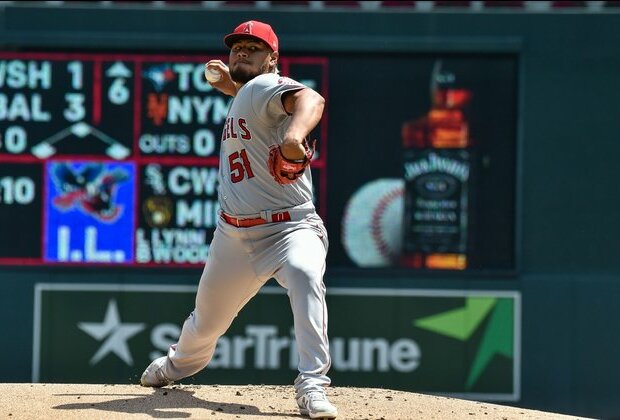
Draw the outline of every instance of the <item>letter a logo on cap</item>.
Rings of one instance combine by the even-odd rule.
[[[251,37],[256,38],[264,42],[274,51],[278,51],[279,42],[277,37],[271,26],[265,23],[257,21],[247,21],[237,26],[233,32],[224,37],[224,42],[230,49],[233,43],[239,39],[245,37]]]

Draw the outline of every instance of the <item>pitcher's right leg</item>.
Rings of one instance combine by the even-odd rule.
[[[222,233],[217,229],[211,246],[209,256],[199,284],[196,300],[195,309],[185,321],[177,344],[171,346],[168,355],[154,361],[145,372],[141,381],[144,386],[164,386],[172,382],[194,374],[205,368],[213,356],[218,338],[226,332],[238,312],[258,291],[266,279],[257,278],[239,239]]]

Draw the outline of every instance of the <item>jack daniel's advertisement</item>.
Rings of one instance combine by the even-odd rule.
[[[466,262],[468,226],[470,158],[470,152],[466,150],[450,149],[441,150],[424,149],[420,150],[410,150],[405,153],[405,202],[404,219],[403,264],[420,267],[433,268],[464,268]]]
[[[469,188],[474,154],[467,113],[472,97],[472,91],[458,84],[457,75],[443,67],[442,61],[436,61],[431,78],[431,108],[427,114],[403,124],[402,130],[405,190],[404,195],[403,230],[404,234],[401,265],[419,268],[461,270],[467,268],[469,229],[469,220],[473,203]]]
[[[363,125],[351,123],[340,131],[341,136],[356,141],[334,142],[332,154],[348,156],[339,168],[352,176],[330,178],[334,191],[345,191],[344,198],[330,196],[331,209],[343,208],[343,212],[331,214],[331,227],[336,216],[340,222],[340,238],[335,239],[330,250],[331,263],[370,269],[378,268],[410,270],[450,273],[514,269],[516,150],[516,84],[518,69],[516,57],[508,55],[469,55],[465,54],[388,59],[385,80],[396,80],[381,90],[372,89],[372,96],[367,98],[369,91],[358,92],[353,88],[348,95],[353,102],[375,107],[365,116]],[[362,83],[362,74],[357,78],[356,66],[343,69],[351,79],[346,81],[353,87]],[[364,139],[364,147],[352,147],[360,137]],[[404,87],[403,93],[390,94]],[[390,107],[376,105],[390,103]]]

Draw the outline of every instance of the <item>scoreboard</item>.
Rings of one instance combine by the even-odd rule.
[[[220,136],[232,98],[223,95],[209,85],[204,77],[204,63],[211,59],[225,59],[221,56],[66,53],[30,53],[0,52],[0,265],[74,265],[91,264],[140,266],[183,265],[202,265],[206,258],[218,216],[217,181]],[[280,71],[327,96],[327,59],[323,57],[295,57],[280,59]],[[318,140],[312,171],[317,210],[325,216],[327,124],[325,116],[310,136]]]

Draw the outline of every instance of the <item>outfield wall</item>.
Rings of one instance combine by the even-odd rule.
[[[617,134],[620,15],[613,13],[580,13],[308,12],[176,8],[76,6],[50,7],[12,4],[0,8],[0,61],[32,62],[37,75],[46,64],[79,62],[103,81],[101,91],[85,101],[87,119],[59,112],[71,99],[52,99],[57,83],[47,89],[45,75],[21,80],[19,68],[5,73],[1,93],[6,100],[0,115],[0,193],[1,283],[0,318],[5,320],[2,347],[13,350],[0,366],[0,380],[7,382],[136,382],[146,362],[171,342],[190,309],[201,266],[187,257],[181,264],[154,258],[155,229],[140,209],[126,232],[132,240],[121,246],[124,235],[106,245],[102,241],[112,235],[103,221],[93,226],[54,208],[52,175],[58,163],[69,159],[76,171],[105,152],[106,170],[123,169],[133,181],[133,194],[118,200],[137,209],[155,190],[145,182],[148,166],[162,162],[162,175],[176,186],[175,209],[186,208],[177,230],[192,226],[194,237],[208,241],[213,230],[214,192],[205,188],[193,194],[182,189],[195,172],[217,166],[217,149],[208,149],[209,133],[222,129],[215,110],[206,121],[178,112],[177,132],[195,140],[186,155],[142,149],[119,131],[117,147],[94,139],[92,149],[74,138],[89,139],[83,125],[73,125],[73,139],[48,141],[57,155],[34,142],[62,131],[55,121],[88,122],[94,127],[121,128],[137,122],[123,119],[133,111],[107,107],[132,105],[109,92],[138,94],[127,76],[105,76],[116,61],[134,72],[162,62],[200,65],[202,57],[225,57],[221,36],[245,19],[267,20],[278,30],[287,71],[310,84],[328,98],[326,116],[316,134],[322,142],[313,174],[318,197],[317,207],[327,223],[331,241],[326,278],[331,315],[334,382],[464,396],[589,417],[620,416],[616,323],[614,309],[620,296],[618,251],[620,224],[613,211],[620,203],[617,192]],[[378,179],[403,189],[401,124],[428,109],[428,77],[438,59],[453,65],[484,101],[476,103],[479,148],[474,150],[470,191],[478,191],[468,216],[467,265],[465,270],[402,267],[381,253],[373,266],[363,267],[343,232],[344,215],[357,191]],[[218,354],[217,365],[195,379],[205,383],[245,382],[249,376],[256,383],[289,383],[295,376],[289,313],[284,295],[270,287],[239,316]],[[210,98],[211,111],[220,100],[197,81],[187,97]],[[150,260],[138,251],[138,228],[148,241]],[[79,93],[80,84],[67,76],[61,93]],[[157,126],[155,117],[144,112],[140,128]],[[142,81],[140,93],[158,95],[155,85]],[[108,102],[95,113],[94,97]],[[377,65],[386,77],[370,78]],[[27,144],[20,133],[15,126],[27,127]],[[133,144],[126,158],[122,145]],[[23,94],[23,107],[14,97]]]

